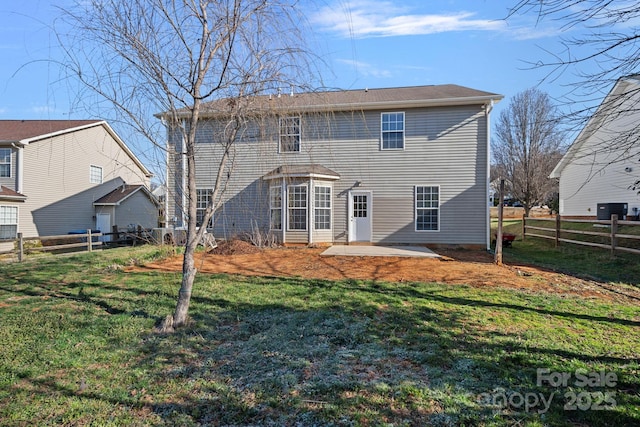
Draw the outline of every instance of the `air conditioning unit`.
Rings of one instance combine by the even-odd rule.
[[[152,235],[153,239],[157,244],[161,244],[184,245],[186,242],[186,230],[179,228],[170,228],[164,227],[162,228],[152,228]]]

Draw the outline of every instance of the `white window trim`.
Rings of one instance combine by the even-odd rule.
[[[1,178],[11,178],[13,177],[12,170],[12,157],[13,153],[11,149],[12,148],[5,147],[1,147],[0,149],[5,149],[9,151],[9,162],[7,163],[3,162],[0,164],[7,165],[8,163],[9,167],[9,175],[5,177],[6,176],[0,177]]]
[[[277,231],[283,231],[283,224],[284,220],[283,215],[283,194],[281,185],[269,186],[269,226],[270,230]],[[272,220],[272,213],[275,209],[280,211],[280,228],[274,228]],[[280,196],[280,207],[274,207],[272,203],[272,194],[273,190],[279,192]]]
[[[211,202],[210,198],[211,199],[213,191],[211,188],[197,188],[196,191],[196,220],[197,222],[198,212],[202,211],[203,213],[203,217],[206,210],[207,208]],[[198,192],[200,191],[208,191],[210,192],[208,198],[210,200],[207,200],[207,205],[203,208],[198,207],[199,203],[198,202]],[[215,213],[209,221],[209,222],[206,227],[208,230],[212,229],[214,220]]]
[[[425,232],[432,233],[436,232],[440,232],[441,208],[441,190],[440,185],[419,184],[414,186],[413,196],[414,208],[414,231],[420,233]],[[417,203],[417,187],[434,187],[438,189],[438,208],[418,208]],[[417,226],[418,213],[418,209],[432,210],[436,209],[438,214],[437,219],[437,228],[434,230],[419,230]]]
[[[11,223],[3,224],[5,223],[0,223],[0,226],[7,225],[15,225],[16,227],[16,233],[13,239],[17,238],[17,237],[19,230],[19,208],[18,206],[6,205],[0,205],[0,207],[7,208],[11,208],[15,209],[15,212],[16,220],[15,224]],[[5,241],[7,241],[4,239],[0,238],[0,242]],[[12,239],[7,239],[7,240],[11,240]]]
[[[102,184],[104,181],[104,177],[103,170],[102,166],[91,164],[90,167],[90,183],[93,184]],[[95,170],[99,170],[100,172],[100,178],[99,182],[94,182],[93,179],[93,171]]]
[[[294,154],[302,152],[302,123],[301,116],[297,115],[289,115],[287,116],[282,116],[278,118],[278,153],[285,154]],[[298,119],[298,134],[282,134],[282,124],[283,120],[287,120],[290,119]],[[282,150],[282,136],[298,136],[298,150]]]
[[[313,198],[314,202],[313,207],[313,213],[312,217],[314,230],[317,230],[323,232],[327,232],[333,230],[333,204],[332,200],[333,196],[333,189],[331,185],[325,184],[314,184]],[[329,208],[318,208],[315,202],[315,188],[329,188]],[[316,228],[315,213],[316,210],[329,210],[329,228],[324,228],[320,229]]]
[[[392,111],[388,112],[382,112],[380,115],[380,151],[401,151],[405,150],[406,142],[406,113],[403,111]],[[384,148],[384,140],[383,136],[385,133],[396,132],[398,131],[383,131],[383,116],[386,114],[402,114],[403,118],[402,143],[402,148]]]
[[[302,184],[291,184],[287,186],[287,200],[286,204],[287,210],[286,209],[287,225],[287,231],[296,232],[303,232],[309,230],[309,187],[307,183]],[[291,189],[297,187],[304,187],[306,190],[306,199],[304,208],[294,207],[290,207],[290,199]],[[291,228],[290,213],[290,209],[304,209],[305,213],[305,229],[295,229]]]

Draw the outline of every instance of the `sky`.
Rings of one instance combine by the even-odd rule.
[[[421,85],[454,84],[503,95],[504,99],[496,105],[492,115],[493,123],[515,94],[534,86],[559,100],[568,92],[567,85],[578,78],[569,73],[549,79],[549,70],[531,65],[550,61],[551,53],[562,52],[561,38],[574,36],[579,29],[563,28],[560,23],[549,20],[540,21],[535,13],[521,14],[505,19],[518,0],[320,0],[319,6],[305,14],[315,30],[309,37],[318,45],[329,68],[323,79],[327,87],[346,89],[380,88]],[[94,119],[100,117],[87,117],[77,101],[80,92],[74,82],[64,78],[58,63],[63,59],[56,36],[51,29],[60,12],[57,7],[67,7],[71,0],[31,0],[15,1],[0,0],[0,119]],[[146,165],[160,175],[162,171],[158,154],[150,147],[139,141],[125,141]],[[603,97],[610,88],[602,88]]]

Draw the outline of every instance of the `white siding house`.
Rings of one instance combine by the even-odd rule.
[[[559,212],[561,216],[593,218],[598,217],[598,204],[627,204],[628,216],[637,216],[640,209],[640,197],[637,189],[633,190],[633,183],[640,179],[640,146],[637,142],[640,132],[640,111],[636,108],[640,101],[640,76],[636,75],[622,78],[617,82],[579,134],[565,155],[551,173],[551,178],[559,178],[559,195],[560,199]]]
[[[219,238],[230,238],[260,229],[286,244],[395,244],[489,246],[488,169],[491,106],[502,99],[501,95],[453,85],[438,85],[296,94],[260,98],[251,101],[260,112],[245,126],[233,148],[232,166],[228,167],[221,204],[208,228]],[[215,181],[221,149],[219,132],[226,119],[220,101],[205,105],[198,128],[195,159],[198,194],[203,208]],[[168,219],[178,226],[185,225],[185,156],[176,128],[167,120],[170,159],[168,165]]]
[[[127,184],[148,187],[151,174],[105,121],[97,120],[0,120],[0,223],[0,238],[14,238],[19,231],[26,237],[59,235],[78,230],[109,228],[101,231],[110,232],[113,225],[126,226],[117,222],[117,216],[110,217],[107,224],[104,214],[98,219],[94,202],[117,188]],[[149,217],[157,223],[157,208],[141,211],[136,214],[139,221],[150,224]],[[137,221],[130,215],[123,220],[128,222]]]

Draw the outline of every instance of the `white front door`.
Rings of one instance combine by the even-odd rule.
[[[370,242],[372,237],[371,198],[371,191],[352,191],[349,195],[349,242]]]
[[[111,215],[108,213],[96,213],[96,229],[100,230],[103,233],[110,233],[111,223]],[[110,241],[110,236],[102,236],[100,241],[106,242]]]

